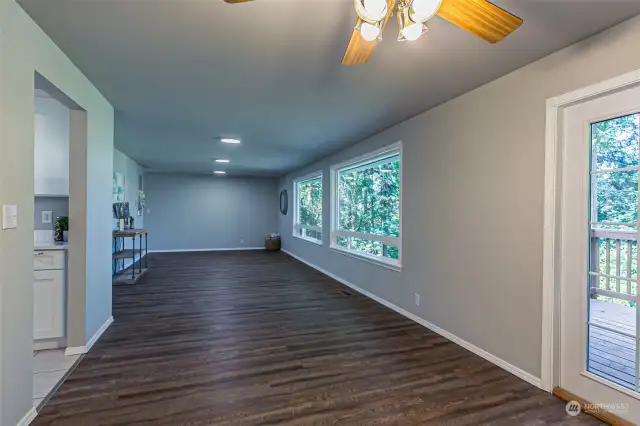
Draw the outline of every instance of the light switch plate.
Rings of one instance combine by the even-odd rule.
[[[3,205],[2,210],[2,229],[13,229],[17,228],[18,224],[18,205]]]
[[[41,223],[44,224],[51,224],[52,222],[52,216],[53,212],[51,211],[42,211],[42,216]]]

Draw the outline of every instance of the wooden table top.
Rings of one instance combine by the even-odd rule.
[[[133,237],[141,234],[145,234],[148,232],[147,229],[143,228],[138,228],[140,229],[128,229],[121,231],[113,231],[112,234],[113,237]]]

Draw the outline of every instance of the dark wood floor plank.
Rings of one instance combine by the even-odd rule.
[[[590,416],[569,417],[564,411],[564,403],[440,336],[364,296],[349,290],[334,280],[282,253],[252,252],[157,254],[149,255],[149,273],[135,286],[114,286],[114,322],[33,422],[33,426],[236,425],[432,425],[550,425],[601,424]]]

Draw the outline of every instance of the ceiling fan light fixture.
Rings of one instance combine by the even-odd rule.
[[[410,14],[410,5],[405,1],[401,1],[398,7],[398,26],[399,32],[398,41],[416,41],[427,29],[426,24],[422,22],[417,22],[411,19]]]
[[[367,22],[363,22],[360,26],[359,30],[362,38],[367,41],[381,40],[381,24],[380,22],[376,24],[371,24]]]
[[[410,17],[414,22],[419,23],[423,23],[435,16],[439,10],[442,4],[442,0],[412,0],[409,8],[410,12]]]
[[[388,10],[387,0],[354,0],[355,9],[358,15],[363,21],[374,25],[386,17]]]

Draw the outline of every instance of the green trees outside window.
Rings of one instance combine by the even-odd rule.
[[[337,209],[338,223],[337,230],[386,237],[400,237],[400,157],[398,153],[391,156],[337,171]],[[340,236],[335,240],[338,246],[370,255],[398,260],[399,256],[399,247],[374,239],[363,236]]]
[[[631,235],[625,240],[618,236],[614,238],[598,238],[592,241],[591,250],[596,250],[596,265],[591,264],[591,271],[595,268],[601,273],[609,271],[609,275],[625,277],[629,274],[634,281],[620,281],[620,292],[637,296],[637,285],[635,281],[638,275],[637,252],[638,248],[636,238],[638,215],[638,167],[640,163],[640,114],[632,114],[595,123],[591,125],[592,170],[596,172],[591,175],[591,222],[599,222],[591,227],[596,234],[605,230],[625,231]],[[599,277],[597,281],[597,287],[603,290],[613,290],[618,280]],[[635,303],[611,297],[599,295],[597,299],[635,307]],[[625,226],[619,224],[630,224]]]
[[[331,168],[331,191],[326,188],[331,200],[331,248],[348,251],[394,267],[400,266],[401,174],[401,147],[399,143],[378,151],[363,159],[357,159]],[[318,243],[322,243],[323,219],[323,175],[319,172],[294,181],[294,204],[293,232],[294,236]]]
[[[322,239],[322,232],[316,229],[307,228],[310,227],[322,228],[322,199],[323,195],[322,180],[322,175],[309,179],[297,182],[296,187],[297,207],[296,212],[295,235],[301,237],[321,241]]]
[[[640,158],[639,145],[639,121],[640,113],[603,121],[592,125],[592,157],[595,164],[591,164],[594,170],[618,169],[638,166]],[[615,222],[634,223],[638,221],[638,170],[630,170],[599,174],[594,175],[597,185],[597,222]]]

